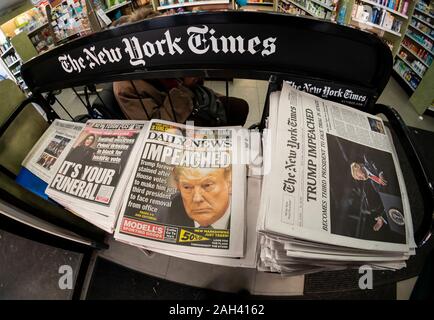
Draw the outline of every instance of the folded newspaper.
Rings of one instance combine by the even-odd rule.
[[[246,167],[239,160],[244,154],[244,137],[242,128],[208,128],[192,127],[160,120],[152,120],[148,129],[142,150],[133,170],[115,232],[115,239],[151,250],[164,250],[182,253],[229,257],[242,257],[244,253],[245,225]]]
[[[405,266],[405,260],[415,252],[411,214],[404,182],[391,137],[381,118],[293,89],[288,83],[284,83],[282,91],[272,93],[270,97],[270,109],[267,126],[264,135],[264,173],[260,209],[257,228],[260,243],[258,269],[292,274],[344,268],[367,263],[375,268],[398,269]]]
[[[147,125],[146,121],[91,120],[89,120],[76,139],[74,143],[50,181],[46,191],[47,195],[75,214],[109,232],[113,232],[117,217],[122,204],[121,200],[132,171],[132,166],[139,153],[143,140],[143,136]]]

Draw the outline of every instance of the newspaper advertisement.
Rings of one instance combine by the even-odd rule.
[[[76,138],[83,128],[85,124],[72,122],[56,119],[45,132],[23,161],[22,165],[45,182],[48,183],[61,164]]]
[[[381,118],[371,115],[337,103],[324,100],[309,94],[297,91],[285,82],[280,97],[277,129],[274,137],[276,145],[285,147],[272,160],[272,168],[279,168],[269,180],[271,190],[279,190],[278,201],[269,201],[265,229],[313,241],[372,250],[408,251],[406,216],[410,212],[406,212],[392,152],[392,146]]]
[[[120,197],[129,176],[128,171],[128,167],[131,162],[130,157],[135,156],[137,147],[140,143],[139,137],[145,124],[144,121],[89,120],[85,127],[75,141],[74,144],[50,182],[46,193],[51,197],[73,205],[96,211],[106,208],[103,212],[115,212],[114,208],[119,207]]]
[[[190,127],[160,120],[153,120],[150,124],[141,156],[135,167],[132,180],[127,188],[127,195],[115,232],[116,239],[148,247],[191,253],[201,253],[222,256],[241,256],[243,252],[245,221],[245,197],[246,173],[244,165],[235,163],[234,159],[240,145],[237,141],[235,128],[208,128]],[[235,193],[237,197],[235,202],[233,197]]]

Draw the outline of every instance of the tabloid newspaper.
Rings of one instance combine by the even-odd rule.
[[[51,180],[52,176],[56,172],[78,135],[85,125],[81,123],[77,123],[56,119],[45,132],[38,141],[23,161],[22,166],[26,168],[42,180],[47,183]]]
[[[243,257],[245,233],[246,166],[236,159],[244,154],[244,136],[238,139],[237,128],[208,128],[192,127],[160,120],[151,120],[141,155],[134,168],[132,178],[127,188],[126,196],[115,231],[115,239],[150,249],[158,249],[215,256]]]
[[[46,191],[51,198],[65,206],[69,210],[109,232],[113,231],[114,225],[121,206],[121,201],[126,185],[131,174],[132,165],[139,153],[143,140],[143,136],[147,125],[147,121],[89,120],[78,136],[70,150],[52,178]]]
[[[270,113],[268,119],[268,129],[264,135],[264,154],[265,164],[258,227],[260,243],[259,270],[287,273],[307,272],[344,267],[354,264],[370,262],[379,268],[399,269],[405,265],[404,261],[413,253],[415,247],[410,209],[404,183],[390,135],[381,118],[293,89],[289,84],[284,83],[282,91],[273,93],[270,97]]]

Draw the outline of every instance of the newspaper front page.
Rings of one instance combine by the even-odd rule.
[[[245,233],[245,206],[246,172],[245,165],[236,161],[237,155],[242,154],[243,142],[237,136],[235,128],[209,128],[191,127],[161,120],[152,120],[147,134],[142,153],[135,166],[115,233],[115,239],[151,249],[173,250],[177,252],[194,253],[219,256],[242,257],[243,253]]]
[[[52,176],[56,172],[78,135],[85,125],[81,123],[77,123],[56,119],[44,133],[23,161],[22,166],[26,168],[35,175],[47,183],[51,180]]]
[[[50,197],[68,207],[74,208],[75,212],[96,212],[108,216],[112,216],[117,213],[120,207],[123,193],[131,172],[131,166],[135,159],[141,146],[143,130],[147,122],[141,121],[89,120],[77,138],[74,144],[50,182],[46,192]]]
[[[355,248],[383,251],[408,252],[411,241],[408,237],[410,214],[406,208],[397,173],[393,155],[393,147],[382,120],[378,117],[295,90],[285,83],[280,96],[277,124],[273,144],[280,148],[271,161],[272,173],[265,179],[273,193],[262,205],[266,215],[258,229],[316,242]]]

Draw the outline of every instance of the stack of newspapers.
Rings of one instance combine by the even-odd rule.
[[[147,122],[139,121],[95,120],[89,120],[66,150],[57,164],[45,191],[47,195],[70,211],[108,232],[113,232],[116,221],[121,207],[126,185],[130,177],[133,165],[141,147]],[[45,144],[49,144],[57,141],[45,140]],[[33,167],[38,166],[34,162]]]
[[[294,89],[285,82],[281,92],[273,92],[270,97],[270,111],[264,136],[264,171],[261,200],[257,227],[259,240],[258,270],[294,274],[354,267],[366,264],[378,269],[399,269],[405,266],[405,262],[415,251],[411,214],[404,182],[390,133],[380,118]]]
[[[115,232],[115,239],[142,248],[191,260],[233,266],[256,267],[256,225],[260,196],[260,175],[249,179],[249,206],[246,205],[247,189],[246,168],[250,140],[245,129],[238,127],[203,128],[178,124],[160,120],[144,121],[90,120],[85,124],[56,120],[48,129],[22,163],[19,183],[46,198],[50,197],[70,211],[109,233]],[[35,180],[41,180],[43,186],[32,190]],[[246,221],[246,210],[252,212]],[[260,153],[256,147],[256,156]],[[246,222],[250,231],[246,231]],[[249,243],[246,247],[246,236]]]

